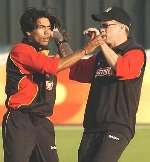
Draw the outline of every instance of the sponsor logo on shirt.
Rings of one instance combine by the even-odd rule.
[[[50,91],[52,90],[54,85],[53,81],[46,81],[46,88],[49,92]]]
[[[118,141],[121,140],[119,138],[113,135],[110,135],[109,133],[108,138]]]
[[[56,150],[57,149],[56,146],[50,146],[51,151],[52,150]]]
[[[113,71],[111,67],[106,67],[102,68],[98,68],[95,75],[95,79],[97,77],[109,76],[112,76],[113,75]]]

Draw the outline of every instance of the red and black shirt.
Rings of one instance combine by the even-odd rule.
[[[114,71],[107,62],[103,55],[104,54],[99,53],[86,60],[81,60],[72,67],[70,71],[70,79],[76,80],[82,82],[87,82],[91,83],[91,86],[84,116],[84,120],[83,124],[85,129],[89,131],[96,131],[94,130],[103,131],[107,130],[115,131],[124,135],[129,138],[133,137],[135,129],[136,115],[140,97],[142,83],[146,61],[146,56],[143,48],[131,39],[128,40],[128,41],[120,45],[113,49],[117,53],[121,56],[118,59],[116,65],[116,70]]]
[[[6,79],[6,86],[5,91],[7,95],[6,103],[6,107],[9,109],[33,112],[46,116],[52,114],[53,108],[53,106],[55,102],[56,94],[56,81],[57,83],[56,74],[57,68],[59,60],[59,58],[53,56],[53,57],[46,56],[44,53],[39,51],[31,45],[27,43],[22,42],[15,45],[10,52],[9,57],[8,55],[6,70],[7,74]]]

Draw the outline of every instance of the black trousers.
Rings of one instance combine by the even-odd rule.
[[[78,152],[78,162],[117,162],[121,155],[121,154],[124,150],[128,144],[129,142],[127,139],[127,138],[120,134],[113,132],[84,132],[82,138]]]
[[[3,143],[4,153],[4,162],[58,162],[58,157],[56,148],[55,143],[55,136],[54,129],[53,125],[48,119],[39,117],[34,115],[31,115],[31,113],[24,113],[20,111],[8,111],[4,116],[2,126]]]

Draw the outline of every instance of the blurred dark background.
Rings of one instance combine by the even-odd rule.
[[[74,49],[80,48],[84,41],[84,38],[82,34],[83,30],[88,27],[92,27],[96,25],[94,21],[91,19],[90,15],[93,13],[100,13],[104,9],[111,6],[120,6],[124,8],[129,14],[132,18],[135,25],[134,25],[132,34],[136,37],[137,41],[143,45],[146,49],[150,48],[150,22],[149,18],[150,12],[150,0],[0,0],[0,45],[10,45],[15,43],[21,40],[22,36],[20,29],[19,23],[19,19],[22,14],[27,8],[31,7],[35,7],[39,9],[48,9],[50,13],[55,15],[59,17],[63,25],[63,28],[67,30],[70,34],[70,42]]]

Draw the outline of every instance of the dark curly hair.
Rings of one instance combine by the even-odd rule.
[[[48,11],[44,10],[39,10],[35,8],[31,8],[27,10],[23,13],[23,14],[20,19],[20,23],[21,29],[24,35],[27,35],[26,32],[30,32],[34,30],[36,27],[36,23],[37,19],[44,17],[49,19],[50,22],[53,30],[54,27],[56,27],[60,28],[60,23],[58,19],[59,18],[57,18],[54,16],[49,14]]]

